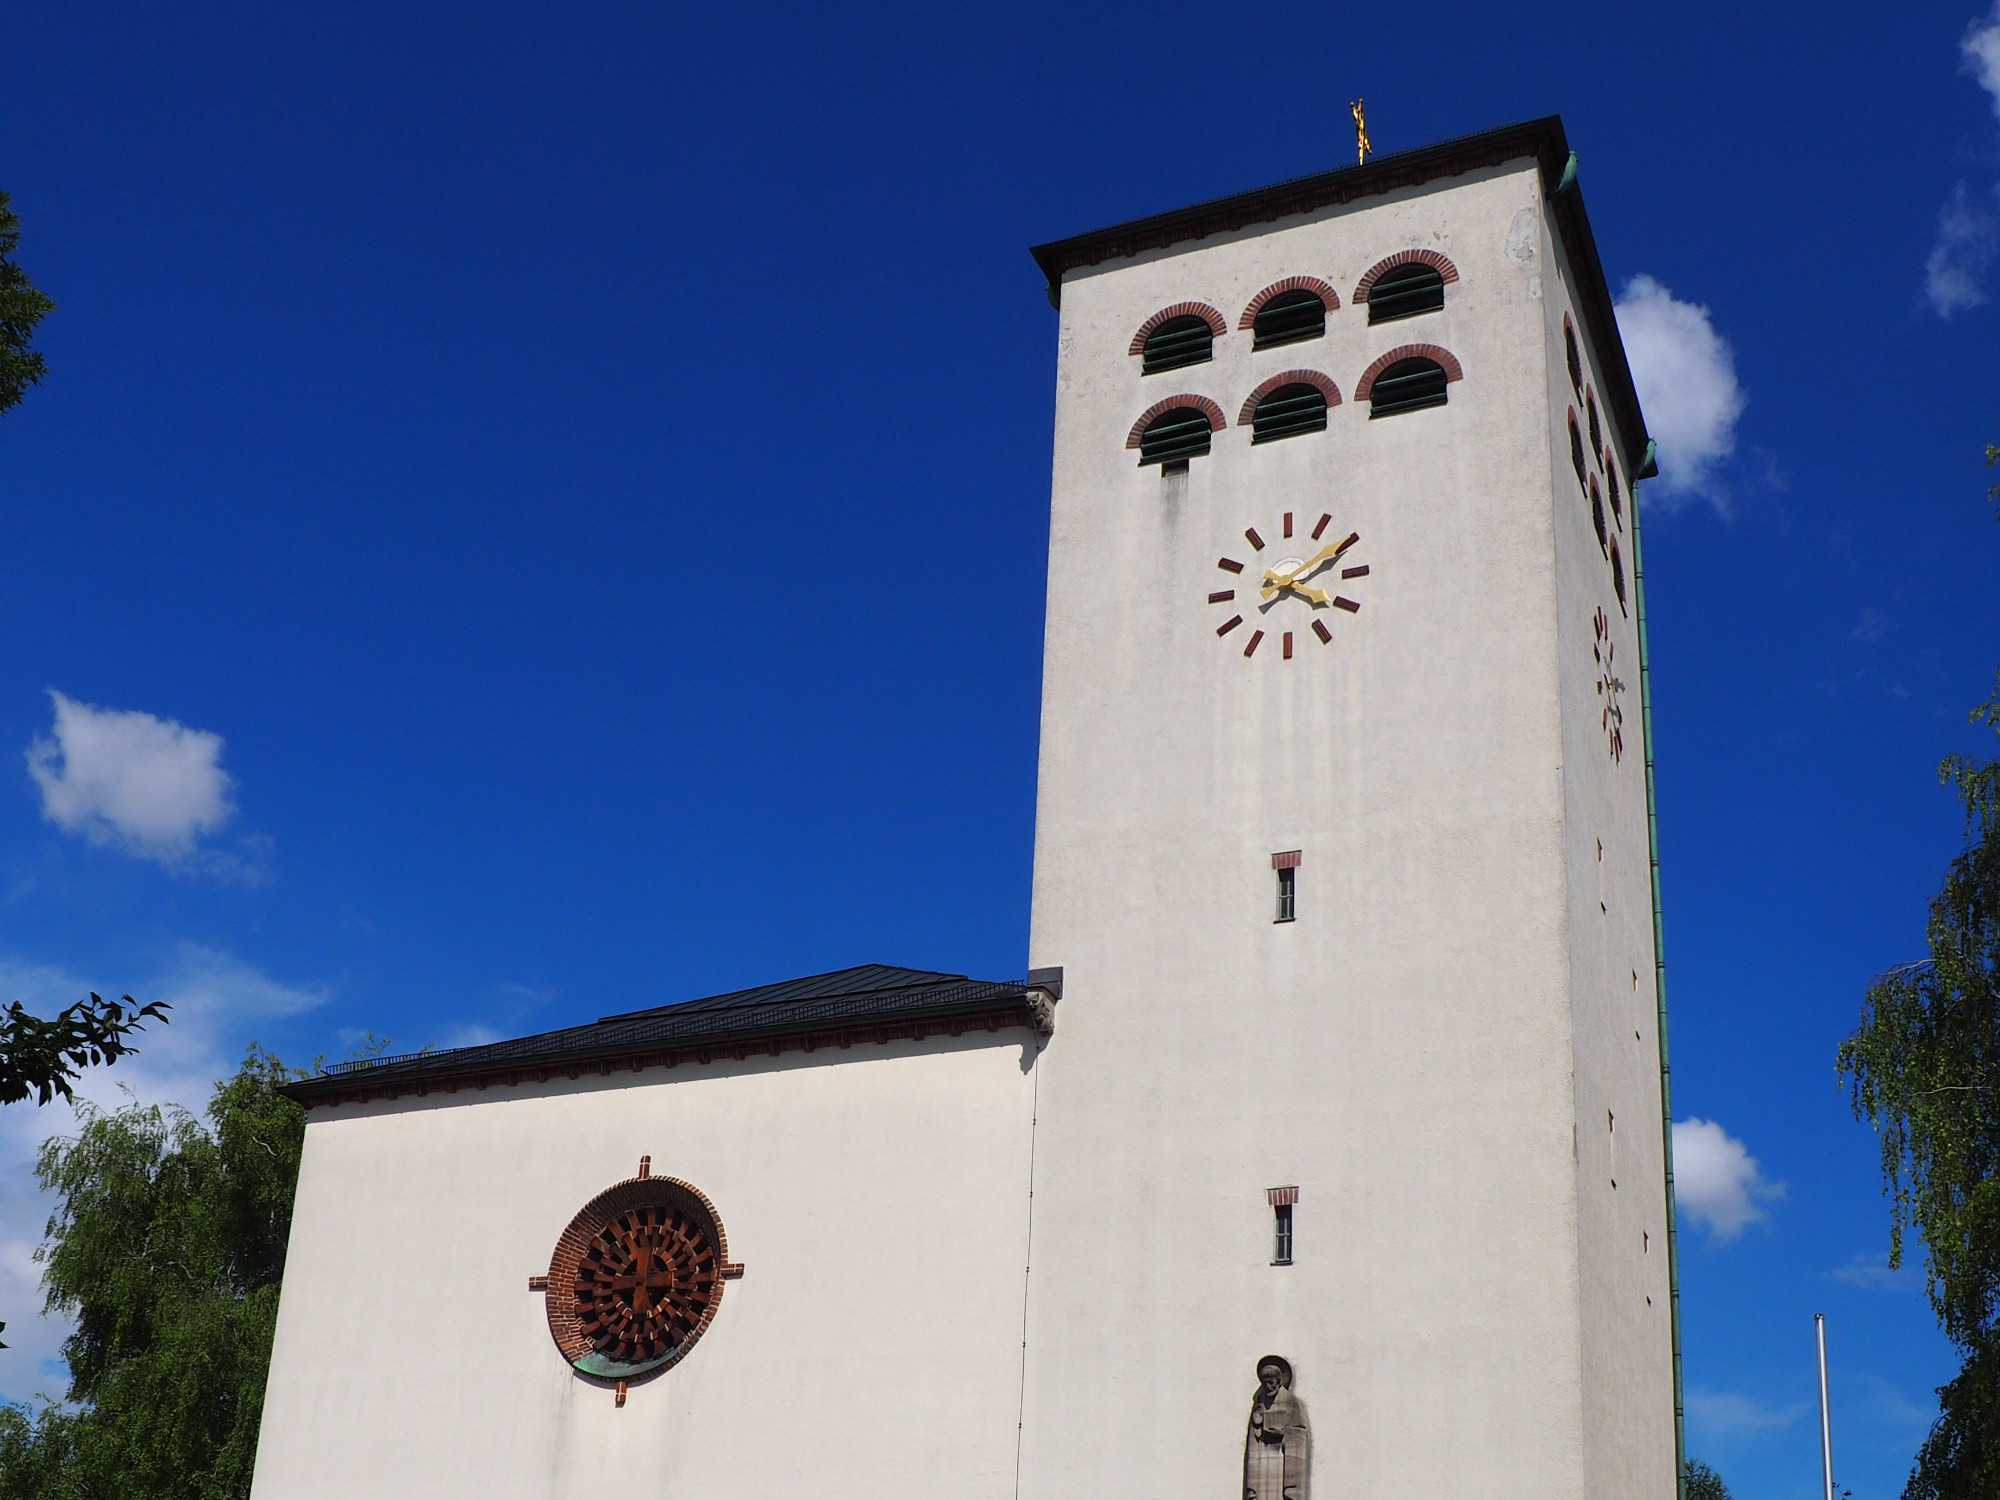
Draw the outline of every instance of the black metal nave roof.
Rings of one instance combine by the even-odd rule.
[[[1025,1025],[1046,1035],[1052,1026],[1052,1001],[1061,994],[1059,971],[1037,972],[1027,981],[978,981],[961,974],[871,964],[727,993],[602,1017],[595,1022],[500,1042],[341,1063],[285,1087],[286,1094],[307,1107],[403,1094],[476,1088],[657,1066],[803,1049]]]

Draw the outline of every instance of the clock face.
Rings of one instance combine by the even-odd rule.
[[[602,1379],[623,1381],[663,1370],[684,1356],[707,1329],[719,1305],[725,1277],[738,1271],[726,1261],[726,1240],[712,1204],[696,1188],[672,1178],[643,1175],[612,1186],[585,1205],[559,1239],[546,1280],[548,1321],[554,1342],[578,1372]]]
[[[1277,638],[1267,655],[1288,662],[1309,638],[1322,648],[1334,640],[1328,622],[1359,611],[1361,603],[1342,592],[1370,574],[1370,565],[1354,560],[1360,534],[1335,528],[1331,514],[1321,514],[1308,533],[1295,537],[1295,514],[1287,510],[1268,534],[1253,525],[1242,533],[1246,546],[1218,559],[1217,570],[1229,576],[1229,586],[1215,589],[1206,596],[1209,606],[1226,608],[1228,616],[1216,628],[1217,637],[1228,638],[1242,629],[1243,658],[1255,657],[1270,635]]]
[[[1615,643],[1610,639],[1609,618],[1600,606],[1593,617],[1594,640],[1593,651],[1598,670],[1597,689],[1601,706],[1601,726],[1607,742],[1607,751],[1615,763],[1622,760],[1622,725],[1623,715],[1622,696],[1625,686],[1614,672]]]

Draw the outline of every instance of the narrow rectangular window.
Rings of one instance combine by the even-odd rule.
[[[1301,852],[1296,850],[1272,855],[1272,865],[1277,877],[1277,900],[1275,922],[1290,922],[1296,918],[1296,871],[1301,862]]]
[[[1293,1227],[1293,1206],[1298,1201],[1299,1191],[1297,1186],[1267,1188],[1267,1202],[1274,1212],[1273,1265],[1289,1265],[1293,1263],[1294,1236]]]

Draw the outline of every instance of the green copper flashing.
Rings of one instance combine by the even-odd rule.
[[[1574,186],[1578,174],[1579,158],[1575,151],[1571,151],[1559,180],[1551,196],[1559,196]]]
[[[1639,650],[1639,672],[1655,964],[1655,974],[1665,1182],[1670,1331],[1673,1366],[1676,1486],[1677,1500],[1686,1500],[1686,1461],[1677,1229],[1673,1160],[1668,1029],[1661,906],[1654,749],[1651,709],[1648,635],[1638,481],[1657,476],[1656,443],[1649,438],[1643,465],[1634,476],[1631,508],[1634,582]]]

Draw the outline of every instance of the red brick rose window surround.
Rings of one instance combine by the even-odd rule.
[[[649,1176],[649,1158],[638,1176],[605,1189],[576,1214],[557,1242],[546,1280],[546,1310],[551,1336],[564,1357],[580,1374],[620,1384],[621,1405],[624,1382],[664,1372],[688,1353],[714,1320],[727,1279],[742,1273],[727,1261],[726,1238],[713,1204],[697,1188],[675,1178]]]

